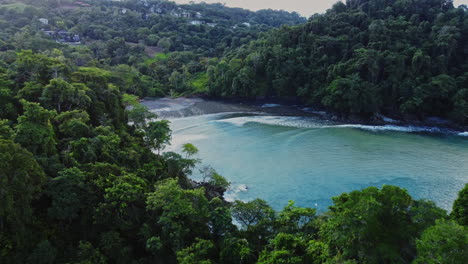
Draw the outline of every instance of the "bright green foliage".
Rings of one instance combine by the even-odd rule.
[[[191,143],[187,143],[183,145],[183,149],[182,152],[186,154],[186,158],[189,158],[197,154],[199,150],[192,144]]]
[[[16,62],[16,81],[20,83],[24,83],[29,81],[39,83],[43,85],[48,84],[50,79],[57,78],[64,74],[68,73],[69,70],[67,65],[58,59],[44,55],[36,53],[34,53],[30,50],[24,50],[17,54],[18,58]]]
[[[411,257],[408,253],[413,251],[411,239],[418,235],[418,230],[414,230],[413,222],[409,211],[414,203],[407,191],[393,186],[383,186],[381,190],[374,187],[370,187],[366,189],[343,194],[333,198],[334,205],[330,207],[331,210],[326,221],[321,227],[320,233],[334,254],[340,254],[346,259],[355,259],[363,263],[400,262]]]
[[[315,220],[316,216],[316,210],[311,208],[303,208],[295,206],[294,201],[289,201],[288,205],[279,213],[276,222],[277,228],[282,232],[293,234],[300,234],[304,236],[311,236],[315,230],[313,221]]]
[[[303,255],[305,250],[305,242],[300,239],[302,238],[291,235],[280,233],[271,241],[271,249],[264,251],[260,254],[258,264],[274,264],[287,263],[296,264],[305,263],[303,259]]]
[[[107,263],[106,259],[99,250],[95,249],[93,245],[89,242],[85,241],[80,241],[79,244],[78,249],[78,253],[76,259],[77,260],[72,263],[77,264],[105,264]]]
[[[165,145],[169,144],[171,139],[171,131],[169,125],[169,120],[162,120],[160,121],[152,122],[148,123],[147,127],[145,129],[145,137],[147,146],[153,149],[157,150],[158,154],[164,149]]]
[[[138,222],[136,218],[143,213],[141,211],[145,209],[145,204],[143,203],[146,189],[146,182],[142,179],[133,174],[125,174],[118,177],[112,182],[110,187],[104,189],[104,201],[98,205],[96,219],[95,221],[99,223],[116,225],[117,228],[126,229],[132,227],[132,224]]]
[[[325,244],[312,240],[309,242],[305,241],[303,237],[291,234],[279,233],[275,238],[271,240],[266,250],[262,251],[259,257],[258,264],[281,264],[285,263],[292,264],[300,264],[304,263],[313,264],[318,264],[323,263],[328,259],[327,248]]]
[[[92,84],[92,90],[105,88],[108,81],[111,76],[111,72],[101,69],[93,67],[80,67],[77,71],[73,73],[73,79],[79,82]]]
[[[235,201],[232,207],[232,213],[235,220],[240,222],[243,228],[247,230],[259,225],[273,221],[275,216],[274,212],[268,204],[264,200],[256,199],[250,202]]]
[[[18,123],[15,128],[14,140],[23,146],[35,155],[42,153],[48,155],[56,153],[56,141],[54,132],[50,120],[56,115],[55,111],[50,111],[45,109],[38,104],[29,102],[22,100],[21,102],[23,106],[24,114],[18,118]]]
[[[464,188],[459,192],[457,200],[455,200],[451,214],[451,217],[461,225],[466,226],[464,227],[468,226],[468,184],[466,184]]]
[[[215,250],[213,242],[207,240],[197,239],[197,241],[189,247],[184,249],[177,252],[177,259],[180,264],[210,264],[215,263],[211,260],[216,257]]]
[[[147,201],[147,209],[156,212],[160,215],[158,222],[162,229],[162,238],[169,243],[171,248],[178,250],[183,248],[198,235],[206,234],[208,227],[206,223],[209,213],[208,202],[205,196],[203,189],[190,190],[183,190],[178,184],[176,179],[167,179],[156,185],[155,192],[148,194]]]
[[[89,124],[90,119],[88,113],[83,111],[75,110],[74,111],[64,112],[56,116],[54,121],[59,122],[58,129],[59,127],[59,132],[67,138],[77,139],[83,137],[89,136],[91,131]]]
[[[208,182],[210,185],[224,189],[228,189],[230,185],[230,184],[224,177],[219,174],[215,172],[213,172],[210,177],[210,179]]]
[[[0,119],[0,139],[11,139],[11,138],[13,134],[14,133],[9,124],[9,120],[4,119]]]
[[[424,231],[420,239],[417,240],[417,248],[418,256],[413,263],[417,264],[421,263],[428,264],[442,263],[453,264],[464,263],[468,258],[468,230],[464,227],[459,225],[454,221],[448,221],[440,220],[433,226]]]
[[[43,85],[36,82],[26,82],[23,88],[18,91],[18,97],[25,100],[33,102],[38,102],[42,95],[44,89]]]
[[[132,109],[127,110],[128,117],[129,121],[134,123],[133,124],[138,128],[143,129],[147,126],[148,119],[149,120],[156,118],[158,116],[155,114],[150,112],[147,107],[141,104],[137,103],[138,104],[132,105],[130,108]]]
[[[45,86],[44,91],[43,89],[41,100],[45,101],[49,105],[60,113],[60,112],[65,111],[69,111],[76,108],[81,109],[85,109],[89,106],[91,102],[91,98],[87,94],[90,90],[83,84],[77,84],[79,83],[70,84],[62,79],[52,79],[49,84]]]
[[[158,254],[163,245],[162,244],[161,239],[158,237],[150,237],[146,242],[146,250],[153,253],[154,255]]]
[[[123,94],[122,95],[122,101],[125,107],[132,106],[139,104],[138,97],[134,95],[125,93]]]
[[[230,184],[224,177],[219,174],[212,168],[208,166],[201,168],[200,172],[203,176],[203,182],[207,183],[209,187],[219,188],[223,190],[227,190],[229,188]],[[184,148],[185,150],[185,146],[184,144]]]
[[[208,91],[208,85],[209,79],[207,73],[202,73],[195,75],[191,82],[191,86],[195,87],[194,88],[194,93],[204,93]]]

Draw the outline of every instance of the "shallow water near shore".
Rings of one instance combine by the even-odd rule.
[[[380,187],[385,184],[396,185],[407,189],[414,198],[433,200],[444,209],[449,210],[458,193],[468,181],[468,138],[458,133],[447,133],[433,129],[415,127],[381,126],[370,126],[338,124],[308,116],[282,116],[269,113],[259,113],[257,109],[246,106],[206,101],[199,99],[160,99],[144,103],[162,117],[170,120],[173,133],[172,144],[165,150],[180,152],[181,146],[186,143],[193,143],[200,151],[198,157],[202,159],[204,165],[210,165],[233,184],[231,190],[226,193],[226,200],[238,199],[247,201],[257,198],[265,199],[276,209],[282,209],[290,199],[300,206],[314,207],[322,211],[332,204],[331,197],[347,192],[371,186]],[[199,178],[199,174],[195,172],[194,179]],[[269,105],[268,107],[280,107],[277,105]]]

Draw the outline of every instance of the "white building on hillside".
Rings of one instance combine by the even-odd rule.
[[[41,19],[37,19],[44,25],[48,25],[49,22],[48,19],[43,18],[39,18]]]
[[[201,25],[204,23],[201,21],[197,20],[194,20],[190,21],[190,24],[193,25]]]

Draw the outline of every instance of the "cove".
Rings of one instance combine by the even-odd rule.
[[[323,211],[332,204],[331,198],[342,193],[373,186],[380,187],[385,184],[395,185],[407,189],[414,198],[431,200],[444,209],[449,210],[458,193],[468,181],[468,138],[462,134],[440,133],[407,127],[384,126],[376,127],[328,123],[316,118],[296,116],[282,116],[252,111],[242,106],[224,108],[217,103],[209,102],[210,106],[206,107],[207,102],[197,99],[183,99],[179,100],[162,99],[144,102],[150,109],[161,117],[170,120],[173,133],[172,144],[165,150],[179,152],[184,143],[193,143],[199,150],[198,158],[202,159],[202,165],[210,165],[233,184],[225,196],[228,201],[237,199],[246,201],[258,198],[265,199],[274,209],[280,209],[286,205],[289,200],[294,200],[297,205],[311,207]],[[196,169],[192,177],[197,180],[200,176]]]

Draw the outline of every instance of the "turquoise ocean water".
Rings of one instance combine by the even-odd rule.
[[[256,198],[266,199],[275,209],[280,209],[286,205],[289,200],[295,200],[297,205],[316,208],[320,211],[325,210],[332,203],[331,198],[342,193],[360,189],[370,186],[380,187],[385,184],[397,185],[407,189],[415,199],[430,199],[449,211],[458,192],[468,181],[468,138],[462,134],[431,133],[418,128],[390,126],[377,127],[353,125],[328,125],[316,119],[301,117],[290,117],[232,113],[219,113],[178,118],[170,118],[173,135],[172,145],[165,150],[179,152],[183,143],[193,143],[199,150],[198,158],[202,159],[204,165],[210,165],[231,182],[232,188],[226,194],[227,201],[237,199],[246,201]],[[195,171],[193,178],[199,178],[199,174]]]

